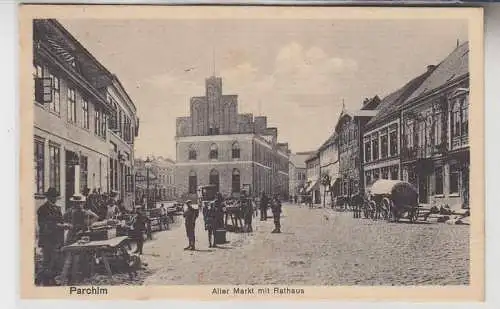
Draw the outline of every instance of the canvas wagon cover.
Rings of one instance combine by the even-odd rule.
[[[375,181],[369,191],[373,195],[387,195],[393,201],[395,205],[404,206],[418,206],[418,193],[415,187],[411,184],[407,182],[396,180],[385,180],[384,179]]]
[[[383,179],[375,181],[369,190],[371,194],[376,195],[390,195],[394,186],[399,183],[401,183],[401,181],[397,180],[388,180]]]

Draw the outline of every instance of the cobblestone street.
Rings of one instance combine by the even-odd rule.
[[[346,285],[422,285],[469,284],[469,228],[464,226],[441,224],[422,224],[390,223],[365,219],[352,219],[352,214],[285,204],[282,222],[282,234],[270,234],[273,227],[272,219],[265,222],[257,221],[254,233],[248,234],[228,233],[229,243],[217,249],[209,249],[201,217],[197,220],[197,252],[183,251],[187,243],[181,218],[172,226],[172,230],[155,234],[155,240],[146,244],[143,258],[148,265],[147,276],[143,283],[148,285],[183,284],[249,284]]]

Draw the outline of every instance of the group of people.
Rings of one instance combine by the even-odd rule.
[[[41,271],[38,278],[43,285],[55,285],[55,277],[60,272],[61,256],[61,247],[71,244],[79,240],[82,236],[94,222],[109,219],[118,219],[124,214],[129,212],[123,206],[122,202],[118,200],[116,194],[102,194],[96,191],[84,190],[82,195],[76,194],[69,198],[67,210],[64,214],[61,207],[56,204],[59,198],[59,194],[55,188],[51,187],[45,192],[46,202],[39,207],[37,211],[38,235],[38,245],[41,250],[42,256],[42,260]],[[139,210],[134,214],[133,220],[130,224],[131,237],[137,240],[137,248],[136,253],[142,253],[142,236],[146,228],[146,224],[147,218],[143,211]],[[65,230],[67,233],[65,237]]]
[[[210,248],[217,248],[216,231],[224,226],[224,200],[221,194],[217,193],[215,199],[203,206],[201,201],[194,205],[191,200],[186,200],[183,213],[188,244],[183,250],[195,250],[195,231],[196,221],[198,217],[201,209],[203,216],[205,230],[207,231]],[[282,210],[282,205],[278,195],[274,195],[271,199],[263,192],[260,198],[260,215],[261,221],[266,221],[268,208],[272,210],[275,227],[271,233],[281,233],[281,229],[280,218]],[[247,197],[244,191],[240,198],[240,209],[244,222],[244,230],[248,232],[253,232],[252,221],[254,213],[253,201]]]

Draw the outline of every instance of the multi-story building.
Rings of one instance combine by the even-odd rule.
[[[292,197],[297,197],[297,200],[300,204],[302,201],[301,192],[305,187],[307,179],[307,170],[305,160],[315,152],[298,152],[290,155],[289,170],[289,192]]]
[[[144,203],[144,199],[147,195],[148,185],[147,176],[149,175],[149,185],[150,201],[170,201],[175,200],[176,196],[175,179],[174,173],[175,171],[175,162],[169,158],[160,157],[148,157],[149,160],[149,174],[146,166],[146,161],[142,159],[135,159],[136,199],[136,203]]]
[[[320,147],[318,150],[319,154],[320,176],[320,192],[323,205],[330,207],[333,201],[333,197],[339,194],[338,182],[339,176],[339,168],[338,145],[338,136],[334,132]],[[324,176],[328,176],[329,183],[326,183]]]
[[[406,99],[419,87],[434,69],[434,66],[428,66],[427,71],[407,83],[402,87],[383,98],[378,108],[378,112],[366,125],[364,129],[363,140],[363,156],[364,183],[365,187],[370,186],[372,182],[378,179],[391,179],[396,180],[401,179],[400,170],[400,135],[401,129],[400,120],[401,108]]]
[[[364,133],[364,127],[369,120],[376,115],[377,111],[376,109],[380,103],[378,96],[369,99],[365,99],[363,103],[363,107],[359,110],[351,112],[344,108],[335,127],[335,132],[338,136],[339,170],[340,191],[339,195],[346,197],[363,192],[364,190],[364,177],[361,164],[363,156],[362,138]]]
[[[129,209],[133,207],[135,198],[134,185],[134,142],[138,132],[139,121],[137,117],[137,111],[135,106],[117,77],[113,75],[112,83],[107,88],[105,92],[108,104],[113,108],[108,122],[109,126],[109,141],[110,145],[109,158],[109,191],[117,192],[125,207]]]
[[[402,138],[401,161],[403,179],[412,183],[418,188],[420,204],[447,204],[451,207],[460,206],[469,207],[469,133],[468,120],[469,98],[469,70],[468,65],[469,47],[467,42],[460,45],[437,66],[429,76],[411,96],[405,101],[401,115],[402,131]]]
[[[176,185],[179,195],[194,198],[196,194],[198,186],[211,184],[215,185],[222,194],[227,196],[238,195],[243,185],[250,185],[253,194],[257,194],[263,191],[269,194],[278,192],[283,198],[288,197],[289,152],[287,143],[278,143],[278,128],[267,128],[267,117],[259,116],[254,118],[252,114],[238,114],[238,108],[237,95],[222,95],[222,78],[213,76],[206,79],[206,96],[191,97],[190,104],[190,116],[177,118],[176,151]]]
[[[70,196],[80,193],[86,188],[100,192],[107,192],[111,186],[110,155],[110,143],[114,138],[108,127],[115,112],[113,105],[107,100],[107,94],[114,91],[126,99],[124,104],[130,108],[133,104],[116,77],[110,72],[73,37],[58,21],[51,19],[42,19],[33,21],[33,64],[34,92],[34,186],[35,202],[37,208],[43,201],[43,194],[49,187],[53,187],[60,193],[60,204],[64,209]],[[133,145],[120,145],[129,153],[128,166],[132,166],[133,154]],[[129,115],[134,126],[136,120],[135,106]],[[130,130],[132,135],[137,134],[137,126]]]
[[[320,160],[318,151],[314,151],[305,161],[306,165],[306,175],[307,179],[305,188],[302,192],[306,195],[311,195],[313,204],[317,204],[321,203],[320,180]]]
[[[56,20],[34,20],[33,25],[33,75],[35,86],[34,111],[34,129],[35,195],[36,207],[43,203],[43,193],[50,187],[54,187],[59,193],[63,209],[69,197],[76,193],[82,192],[85,187],[106,192],[107,186],[107,166],[109,151],[109,136],[107,132],[107,122],[111,109],[100,89],[112,83],[113,75],[105,68],[69,33]]]

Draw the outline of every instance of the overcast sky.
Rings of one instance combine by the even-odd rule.
[[[204,95],[204,79],[212,74],[215,60],[215,73],[223,78],[223,93],[238,95],[238,112],[268,115],[268,126],[277,126],[279,141],[288,142],[293,152],[316,149],[331,133],[341,110],[343,99],[348,109],[359,108],[363,99],[374,95],[385,96],[425,70],[427,65],[438,63],[454,49],[458,38],[462,42],[467,40],[467,21],[451,20],[400,21],[334,20],[261,20],[257,21],[245,20],[92,20],[61,20],[62,24],[106,67],[118,76],[137,107],[140,120],[140,130],[136,145],[136,156],[161,155],[175,159],[175,118],[189,115],[189,97]]]

